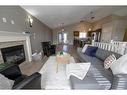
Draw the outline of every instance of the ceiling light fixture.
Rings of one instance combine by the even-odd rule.
[[[90,20],[90,21],[94,19],[95,17],[93,11],[92,11],[85,17],[81,18],[80,22],[82,22],[80,23],[86,22]]]
[[[93,14],[92,10],[90,13],[90,18],[92,21],[95,17]]]
[[[60,24],[61,32],[64,32],[65,31],[64,27],[64,23],[62,23]]]
[[[83,22],[87,21],[87,19],[88,18],[85,17],[81,18],[80,22],[82,23]]]

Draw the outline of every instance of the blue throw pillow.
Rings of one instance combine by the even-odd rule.
[[[96,52],[98,48],[99,47],[92,46],[88,46],[85,52],[86,55],[94,57]]]

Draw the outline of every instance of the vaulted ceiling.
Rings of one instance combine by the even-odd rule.
[[[32,15],[39,19],[42,22],[48,26],[53,29],[59,27],[59,24],[64,23],[65,26],[71,24],[79,22],[83,19],[87,20],[88,21],[93,22],[98,20],[106,16],[113,14],[115,14],[123,16],[127,15],[127,7],[125,6],[20,6]],[[90,15],[90,12],[94,12],[92,14],[95,18],[94,19],[90,19],[91,13]]]

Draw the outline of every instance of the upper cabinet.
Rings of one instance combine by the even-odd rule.
[[[113,24],[112,22],[108,23],[107,23],[102,26],[102,31],[101,42],[110,42],[112,38]]]
[[[73,31],[73,36],[75,37],[79,37],[79,31]]]
[[[127,25],[126,20],[116,20],[112,22],[114,23],[113,29],[112,38],[112,39],[116,41],[123,41],[124,36],[126,28]]]
[[[127,23],[127,21],[125,20],[113,20],[112,22],[104,24],[102,27],[102,32],[101,41],[104,42],[110,42],[111,40],[116,41],[123,41],[124,36]]]

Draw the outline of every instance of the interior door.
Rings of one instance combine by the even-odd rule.
[[[62,44],[67,44],[68,42],[67,33],[65,32],[62,32],[58,33],[58,43],[60,44],[64,43]]]
[[[61,32],[59,33],[58,34],[58,44],[62,44],[63,42],[63,33]]]

